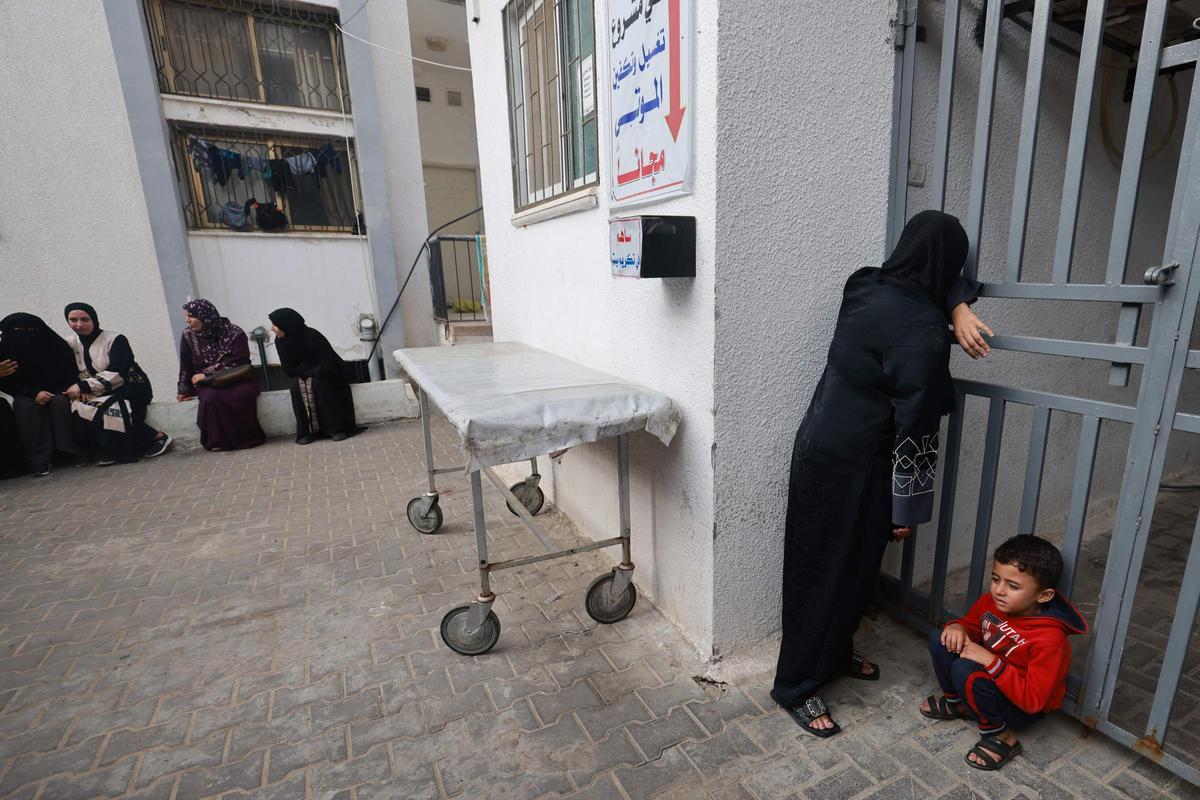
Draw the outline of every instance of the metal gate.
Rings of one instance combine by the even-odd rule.
[[[1144,264],[1128,264],[1154,89],[1161,71],[1194,68],[1200,47],[1193,34],[1163,41],[1178,11],[1170,0],[1136,4],[1145,10],[1139,38],[1128,54],[1137,61],[1126,89],[1129,113],[1103,281],[1071,280],[1080,212],[1089,213],[1082,189],[1097,76],[1104,57],[1120,44],[1105,13],[1132,4],[1094,0],[989,0],[981,13],[982,40],[965,224],[971,243],[966,272],[986,278],[984,296],[1014,300],[1115,304],[1120,310],[1109,341],[1082,341],[1005,333],[991,340],[993,349],[1109,362],[1109,384],[1125,385],[1137,364],[1140,377],[1136,402],[1128,404],[966,380],[958,380],[959,412],[950,417],[943,459],[943,481],[931,579],[914,586],[915,541],[906,541],[898,577],[892,581],[897,612],[923,626],[935,626],[964,609],[947,607],[947,580],[953,570],[954,508],[962,467],[963,415],[967,398],[985,398],[987,416],[974,527],[958,534],[972,539],[964,596],[972,599],[985,589],[1006,409],[1024,405],[1031,420],[1016,533],[1033,533],[1038,518],[1052,415],[1076,415],[1080,430],[1062,534],[1066,572],[1061,587],[1069,594],[1077,579],[1101,426],[1128,425],[1129,443],[1091,631],[1087,660],[1073,669],[1066,710],[1092,727],[1145,754],[1194,784],[1200,784],[1196,755],[1168,747],[1171,718],[1200,601],[1200,520],[1191,532],[1183,574],[1160,650],[1150,663],[1158,667],[1144,728],[1114,718],[1113,703],[1172,431],[1200,432],[1200,416],[1178,411],[1185,369],[1200,369],[1200,350],[1188,350],[1200,295],[1196,250],[1200,236],[1200,81],[1193,81],[1161,260]],[[962,48],[975,45],[962,15],[976,12],[957,0],[933,3],[901,0],[898,14],[893,179],[888,225],[891,243],[915,208],[909,208],[910,144],[916,132],[933,139],[929,193],[936,209],[946,206],[955,79]],[[1047,46],[1073,47],[1079,59],[1052,262],[1037,265],[1049,282],[1022,281],[1038,140]],[[996,169],[992,136],[1000,49],[1021,42],[1021,52],[1006,52],[1010,62],[1024,60],[1026,70],[1019,131],[1013,163],[1011,206],[1005,252],[979,254],[988,190],[989,165]],[[933,132],[913,128],[919,24],[942,20],[936,99]],[[1139,321],[1151,313],[1148,335],[1138,344]],[[1014,29],[1014,22],[1029,31],[1027,38]],[[1079,12],[1075,18],[1061,11],[1065,6]],[[923,48],[936,55],[936,41]]]

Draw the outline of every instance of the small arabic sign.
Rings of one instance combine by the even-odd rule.
[[[692,77],[691,49],[692,0],[607,0],[609,68],[605,83],[609,100],[609,190],[612,205],[639,203],[690,192],[693,112],[689,111]]]
[[[640,217],[610,220],[610,258],[613,276],[640,278],[642,250],[642,223]]]

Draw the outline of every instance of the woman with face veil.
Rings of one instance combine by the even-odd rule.
[[[78,378],[73,352],[65,340],[48,327],[40,317],[26,313],[13,313],[0,320],[0,390],[13,397],[12,409],[16,432],[31,472],[36,478],[50,474],[57,453],[81,460],[86,458],[86,451],[81,442],[71,412],[71,401],[64,393]]]
[[[954,409],[954,395],[948,363],[952,341],[947,319],[952,312],[960,341],[968,336],[984,355],[987,346],[977,331],[986,329],[964,304],[973,301],[978,285],[959,276],[968,252],[968,237],[956,218],[928,210],[915,216],[906,226],[892,256],[880,267],[855,271],[846,284],[825,370],[795,439],[789,483],[782,594],[782,640],[772,696],[808,732],[825,738],[840,730],[816,692],[826,681],[841,676],[877,681],[879,668],[854,651],[852,639],[879,577],[881,562],[888,540],[903,538],[932,517],[940,416]]]
[[[282,366],[292,380],[291,391],[293,409],[297,422],[297,444],[310,444],[316,436],[327,435],[334,441],[341,441],[362,431],[356,424],[352,393],[345,374],[346,364],[322,334],[305,323],[304,317],[291,308],[280,308],[270,313],[269,318],[276,336],[275,345]]]

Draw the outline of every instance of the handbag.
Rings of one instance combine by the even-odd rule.
[[[217,372],[203,380],[203,384],[216,388],[223,388],[255,378],[255,371],[252,365],[246,364]]]

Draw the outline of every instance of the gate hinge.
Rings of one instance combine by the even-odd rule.
[[[1174,284],[1174,272],[1181,265],[1177,262],[1172,262],[1162,265],[1148,267],[1143,276],[1144,283],[1149,285],[1170,286]]]
[[[893,42],[895,50],[901,50],[905,48],[907,28],[915,23],[917,14],[915,4],[910,0],[898,0],[893,33]]]

